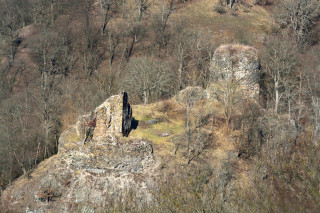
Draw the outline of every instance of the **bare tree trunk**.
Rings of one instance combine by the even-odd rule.
[[[103,0],[100,0],[100,6],[101,20],[102,24],[101,29],[101,35],[105,34],[104,33],[104,27],[105,29],[104,24],[104,6],[103,8],[104,4],[103,6]]]
[[[23,174],[26,174],[26,170],[23,164],[20,162],[18,157],[14,151],[13,153],[19,165],[23,172]]]
[[[181,90],[183,86],[182,84],[182,80],[183,66],[183,57],[184,51],[181,44],[180,43],[178,48],[179,50],[179,61],[178,76],[178,89]]]
[[[89,74],[88,73],[88,69],[89,59],[88,53],[89,55],[89,48],[88,50],[89,42],[89,32],[90,34],[89,29],[89,5],[86,5],[85,18],[85,38],[84,55],[84,65],[85,73]]]
[[[38,165],[37,164],[37,160],[40,152],[40,141],[38,138],[38,143],[37,150],[35,158],[34,166]]]
[[[44,157],[45,159],[48,153],[49,153],[48,149],[49,145],[49,131],[48,104],[48,94],[49,96],[48,89],[48,75],[49,75],[46,65],[47,67],[47,49],[46,51],[47,45],[47,41],[46,36],[47,38],[47,33],[46,29],[44,29],[43,40],[42,54],[43,66],[42,76],[43,80],[42,85],[42,100],[44,104],[43,113],[43,119],[44,125],[43,125],[45,136],[44,141],[45,139],[45,148]]]
[[[320,128],[319,118],[320,112],[320,105],[319,98],[317,97],[312,96],[312,104],[314,116],[314,131],[313,135],[314,139],[316,139],[318,136],[318,132]],[[313,140],[315,141],[317,140]]]
[[[276,115],[278,112],[279,98],[279,90],[278,86],[279,88],[279,83],[277,79],[276,78],[274,83],[275,85],[275,106],[274,111]]]
[[[51,0],[50,10],[51,14],[51,26],[55,25],[54,24],[54,11],[53,13],[54,9],[54,0]]]
[[[288,116],[289,123],[291,119],[291,102],[290,98],[291,98],[289,94],[288,101],[288,112],[289,118]]]
[[[144,98],[144,103],[145,105],[148,104],[148,99],[147,95],[148,97],[147,90],[145,87],[143,94]]]
[[[188,99],[190,98],[187,98],[187,111],[186,109],[187,117],[186,126],[187,142],[187,148],[188,156],[187,163],[189,166],[191,159],[191,155],[190,144],[191,140],[190,125],[190,115],[191,103],[189,102],[193,101]]]
[[[300,120],[301,115],[302,111],[302,102],[301,98],[302,90],[302,74],[300,71],[299,90],[298,103],[299,107],[297,119],[297,122],[301,121]]]
[[[14,49],[12,39],[10,35],[10,42],[9,40],[10,48],[10,56],[9,65],[9,69],[12,65],[14,60]]]
[[[144,12],[148,7],[148,0],[137,0],[138,12],[138,17],[137,22],[141,22],[140,21],[142,18],[142,16]]]
[[[235,2],[235,0],[230,0],[230,8],[231,10]]]
[[[109,3],[106,3],[107,7],[107,11],[105,12],[104,8],[104,4],[103,4],[102,0],[100,0],[100,6],[101,14],[102,22],[101,31],[101,35],[103,35],[106,29],[106,27],[108,23],[110,20],[110,11],[111,7]]]

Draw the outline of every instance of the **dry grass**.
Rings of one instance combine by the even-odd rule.
[[[184,107],[180,105],[173,99],[165,101],[146,105],[137,105],[133,106],[133,115],[140,124],[137,129],[133,130],[130,134],[128,139],[139,138],[145,138],[151,140],[153,143],[155,154],[161,162],[165,165],[167,172],[173,171],[177,167],[185,166],[187,161],[183,153],[186,151],[180,148],[175,156],[174,153],[174,145],[171,139],[185,131],[185,124],[186,114]],[[235,150],[233,139],[232,129],[226,135],[226,127],[224,122],[220,123],[212,122],[210,116],[209,119],[203,127],[207,131],[212,132],[214,136],[211,142],[209,142],[211,145],[202,155],[212,168],[220,168],[222,164],[228,157],[228,152]],[[199,117],[209,115],[218,120],[223,117],[223,108],[217,101],[206,101],[202,100],[195,104],[191,112],[191,125],[193,129],[197,124]],[[140,125],[145,121],[152,118],[161,118],[165,118],[163,121],[153,125]],[[159,133],[167,132],[168,130],[174,134],[167,137],[159,137]],[[193,163],[197,165],[197,161]]]
[[[159,123],[152,125],[139,125],[136,129],[132,131],[127,139],[123,138],[125,140],[130,140],[136,138],[145,138],[152,141],[154,153],[161,170],[155,172],[164,172],[164,174],[171,174],[187,168],[187,161],[184,148],[179,149],[176,155],[174,155],[174,145],[170,138],[182,133],[185,129],[185,109],[173,99],[167,101],[145,105],[133,105],[133,115],[138,122],[143,122],[151,118],[165,118]],[[212,132],[214,136],[211,142],[212,146],[210,146],[202,153],[200,157],[193,160],[189,168],[200,168],[204,159],[208,167],[218,169],[223,168],[224,163],[228,158],[228,152],[235,150],[234,144],[232,142],[232,134],[228,135],[225,134],[225,127],[216,123],[216,125],[205,125],[203,128],[207,131]],[[32,179],[30,180],[24,175],[15,181],[14,188],[18,189],[32,181],[47,177],[49,169],[61,166],[68,157],[68,153],[61,153],[41,162],[32,174]],[[220,113],[222,112],[221,105],[213,101],[199,101],[191,111],[193,128],[197,116],[201,113],[206,114],[210,114],[216,117],[221,117]],[[74,131],[70,131],[66,138],[68,149],[73,149],[77,147],[75,143],[79,140]],[[167,137],[161,137],[157,134],[170,130],[173,134]],[[247,178],[244,172],[243,174],[238,176],[239,180]],[[67,185],[68,181],[62,180],[62,185]],[[100,151],[106,154],[105,149]],[[37,191],[39,188],[34,188],[33,191]],[[99,155],[100,150],[97,149]],[[34,184],[35,187],[39,184]]]
[[[257,49],[251,46],[238,44],[226,44],[228,45],[223,45],[218,48],[217,48],[215,52],[218,53],[228,52],[232,54],[238,54],[240,52],[251,52],[253,54],[257,54]]]
[[[157,144],[167,145],[171,144],[170,140],[173,135],[180,134],[184,129],[184,122],[182,113],[182,109],[172,108],[176,105],[172,102],[167,102],[165,103],[161,102],[147,105],[137,105],[133,106],[133,117],[139,121],[140,125],[130,133],[129,139],[136,138],[145,138],[150,140]],[[147,120],[154,118],[161,118],[162,122],[152,125],[141,125],[141,123]],[[160,137],[159,134],[164,133],[170,131],[172,135],[165,137]],[[164,111],[163,108],[164,104],[166,105],[170,105],[168,111]]]
[[[65,138],[64,139],[63,149],[66,150],[70,151],[78,148],[81,144],[80,138],[79,137],[76,132],[75,128],[70,128],[66,131],[70,131],[69,132]]]
[[[266,33],[271,32],[272,23],[272,19],[267,11],[262,7],[258,6],[248,7],[241,4],[236,4],[235,10],[231,11],[229,8],[225,7],[227,13],[221,14],[215,12],[214,7],[218,4],[218,0],[206,0],[202,1],[196,1],[195,3],[191,3],[174,14],[173,16],[175,20],[186,20],[185,23],[187,23],[189,29],[206,32],[211,30],[212,40],[219,44],[238,42],[241,43],[255,43],[259,37]]]

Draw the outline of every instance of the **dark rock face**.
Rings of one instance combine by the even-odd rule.
[[[122,132],[123,136],[128,137],[129,134],[132,128],[131,126],[132,118],[132,109],[129,103],[128,102],[128,96],[126,92],[124,92],[123,97],[123,109],[122,126]]]

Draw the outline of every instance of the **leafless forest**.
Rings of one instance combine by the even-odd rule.
[[[225,137],[231,137],[237,132],[237,160],[227,161],[224,170],[217,175],[200,160],[193,167],[194,153],[187,154],[185,166],[175,171],[179,174],[172,179],[164,177],[153,202],[145,205],[137,204],[130,194],[123,204],[115,207],[114,211],[149,212],[258,212],[262,209],[266,212],[320,212],[320,76],[320,0],[239,0],[233,1],[209,0],[0,0],[0,187],[2,191],[18,177],[31,171],[41,162],[57,152],[58,140],[61,132],[74,123],[78,116],[92,110],[110,96],[127,90],[132,104],[162,103],[189,86],[199,86],[205,89],[213,82],[214,71],[210,67],[215,50],[219,45],[237,43],[252,46],[258,50],[261,65],[260,104],[237,99],[236,84],[220,86],[218,95],[224,115],[221,119],[225,129]],[[254,181],[254,186],[244,190],[228,184],[242,173],[235,168],[239,160],[250,168],[248,173]],[[185,114],[186,138],[175,142],[177,146],[189,146],[194,137],[189,128],[189,108],[195,107],[189,100]],[[212,177],[220,180],[214,185],[208,180]],[[199,119],[199,126],[204,125],[206,121]],[[163,106],[163,111],[170,110],[170,106]],[[201,150],[211,150],[204,145]],[[206,155],[200,151],[197,155]]]

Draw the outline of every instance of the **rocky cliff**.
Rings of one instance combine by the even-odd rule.
[[[2,203],[8,202],[7,208],[15,212],[68,212],[76,210],[81,211],[85,208],[99,210],[132,191],[136,192],[136,198],[142,201],[148,200],[150,197],[149,189],[153,188],[153,177],[155,166],[155,159],[153,153],[153,148],[151,142],[146,139],[127,139],[122,136],[123,103],[124,93],[111,97],[89,114],[84,116],[80,116],[76,125],[71,127],[63,132],[59,140],[59,153],[39,164],[35,170],[27,175],[21,177],[2,194]],[[86,135],[88,131],[93,131],[91,138]]]
[[[250,96],[251,97],[257,97],[259,94],[260,67],[260,62],[258,56],[257,50],[250,46],[241,45],[237,44],[229,44],[227,45],[223,45],[216,49],[214,55],[212,59],[210,70],[213,82],[218,82],[233,81],[238,84],[242,91],[244,97]]]

